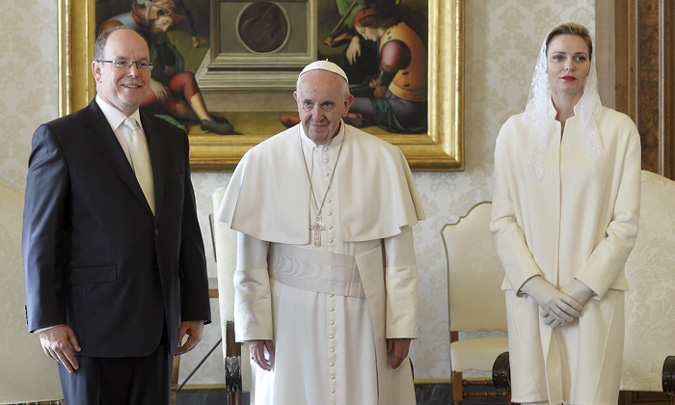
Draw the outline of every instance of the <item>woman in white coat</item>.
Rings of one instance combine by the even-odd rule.
[[[624,321],[624,293],[628,288],[624,273],[624,264],[632,249],[637,234],[640,193],[640,139],[635,125],[627,116],[602,106],[597,91],[597,77],[592,55],[592,43],[588,30],[579,24],[566,23],[551,31],[542,45],[525,112],[512,117],[502,126],[496,142],[493,206],[490,226],[505,273],[503,287],[506,298],[513,403],[617,404],[623,349]]]

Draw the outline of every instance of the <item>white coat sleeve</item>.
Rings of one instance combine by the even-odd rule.
[[[237,236],[237,257],[236,270],[234,274],[235,302],[234,306],[235,332],[236,340],[240,342],[254,340],[273,340],[272,307],[272,298],[267,267],[267,255],[270,243],[239,232]]]
[[[579,279],[592,289],[601,298],[613,285],[618,275],[622,272],[636,240],[638,230],[641,182],[641,152],[640,139],[635,127],[627,143],[624,160],[620,174],[620,182],[613,210],[611,221],[606,229],[605,236],[595,248],[580,270],[575,274],[575,278]]]
[[[527,245],[525,236],[516,219],[513,197],[515,193],[512,189],[515,181],[506,150],[500,142],[500,138],[507,127],[507,122],[500,132],[495,150],[494,181],[490,230],[495,240],[496,248],[506,275],[507,280],[514,292],[518,293],[525,282],[534,276],[543,275]]]
[[[385,265],[385,280],[387,297],[386,302],[386,338],[417,338],[417,313],[418,281],[412,227],[405,227],[400,234],[384,239]]]

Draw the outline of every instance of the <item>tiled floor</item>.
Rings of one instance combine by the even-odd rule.
[[[418,384],[416,388],[417,405],[447,405],[452,403],[452,388],[451,384]],[[224,390],[210,389],[208,390],[184,390],[178,393],[177,400],[177,405],[227,405],[227,396]],[[506,404],[506,398],[488,398],[480,397],[478,398],[469,398],[463,401],[464,404]],[[249,401],[249,397],[246,393],[242,399],[242,405],[248,405]],[[472,387],[471,389],[478,390],[482,389]]]

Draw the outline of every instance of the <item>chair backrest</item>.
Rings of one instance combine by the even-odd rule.
[[[236,254],[237,250],[236,231],[230,229],[228,225],[213,219],[211,221],[213,242],[217,268],[220,311],[220,316],[223,323],[227,321],[233,321],[234,299],[233,277],[236,266]],[[217,213],[220,207],[223,197],[225,193],[226,187],[219,187],[212,192],[213,212]]]
[[[0,341],[4,343],[0,345],[0,404],[55,400],[63,399],[60,386],[56,362],[46,357],[41,348],[38,336],[27,332],[25,309],[24,277],[21,250],[22,217],[24,197],[22,192],[0,184]]]
[[[492,202],[483,202],[472,207],[465,217],[460,218],[457,223],[445,225],[441,231],[447,256],[450,330],[471,333],[482,331],[506,331],[507,327],[504,295],[501,286],[504,275],[500,260],[497,254],[494,240],[489,230]]]
[[[641,186],[641,203],[639,223],[639,231],[635,246],[626,264],[625,270],[630,289],[626,294],[625,315],[626,322],[624,360],[622,371],[621,389],[635,391],[661,391],[661,372],[665,358],[670,355],[675,355],[675,318],[672,311],[675,306],[675,181],[643,170]]]

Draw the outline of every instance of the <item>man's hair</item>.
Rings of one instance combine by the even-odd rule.
[[[94,48],[94,60],[103,60],[105,57],[105,46],[110,35],[114,32],[124,30],[128,30],[134,32],[134,30],[127,27],[123,25],[117,26],[109,29],[103,32],[97,37]]]
[[[559,35],[573,35],[578,36],[583,39],[586,43],[589,49],[589,58],[593,57],[592,56],[593,46],[591,37],[588,29],[584,26],[580,24],[572,22],[567,22],[569,23],[564,23],[554,28],[548,35],[546,39],[546,47],[548,52],[548,47],[553,38]]]

